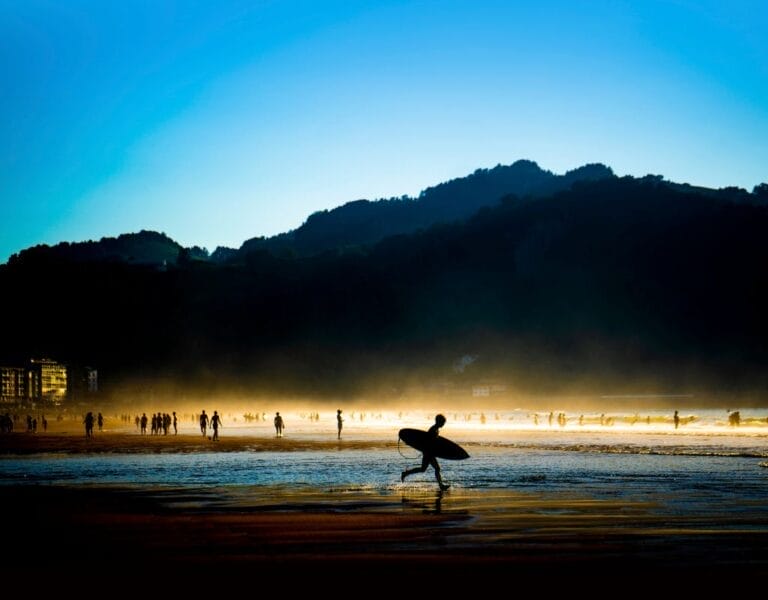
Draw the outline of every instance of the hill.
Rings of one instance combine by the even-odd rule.
[[[53,263],[58,262],[76,263],[120,263],[149,266],[159,266],[176,263],[180,255],[190,257],[207,258],[207,252],[200,248],[186,249],[163,233],[143,230],[138,233],[128,233],[113,237],[104,237],[99,240],[73,243],[63,242],[53,246],[39,245],[23,250],[9,259],[9,264]]]
[[[491,169],[478,169],[471,175],[446,182],[426,189],[416,198],[405,197],[374,201],[362,200],[347,203],[339,207],[314,213],[298,229],[270,238],[253,238],[245,242],[237,252],[223,256],[223,260],[239,260],[252,251],[265,251],[282,256],[308,256],[326,251],[343,251],[373,244],[389,236],[414,232],[432,226],[466,219],[484,207],[497,205],[503,196],[513,194],[523,197],[541,197],[569,188],[574,182],[604,179],[613,177],[612,169],[600,164],[585,165],[559,176],[542,169],[534,161],[520,160],[508,166],[498,165]]]
[[[2,360],[46,355],[77,363],[98,365],[109,385],[134,380],[168,381],[174,389],[232,390],[241,393],[356,395],[366,393],[396,394],[412,386],[468,385],[482,381],[499,381],[522,393],[549,394],[580,390],[716,390],[730,394],[764,393],[768,379],[768,317],[768,209],[757,202],[734,201],[732,190],[704,190],[670,184],[658,178],[611,177],[580,182],[544,197],[509,195],[469,217],[358,247],[357,252],[325,252],[303,256],[277,255],[264,249],[248,252],[232,262],[176,261],[165,270],[124,262],[56,262],[16,260],[0,268],[0,288],[19,292],[1,295],[0,306],[6,319]]]

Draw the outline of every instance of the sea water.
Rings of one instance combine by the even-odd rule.
[[[534,496],[569,495],[582,498],[652,503],[663,497],[666,510],[690,513],[728,511],[768,512],[768,426],[768,411],[749,411],[749,425],[730,427],[720,411],[693,411],[698,417],[678,428],[654,415],[650,423],[624,415],[614,418],[611,425],[600,426],[596,415],[590,415],[581,422],[571,415],[566,425],[548,424],[546,412],[539,415],[536,426],[529,412],[488,413],[483,420],[477,415],[467,420],[450,417],[441,433],[466,448],[471,458],[461,461],[440,460],[444,480],[453,486],[447,494],[476,493],[492,490],[512,490]],[[346,490],[371,491],[385,494],[436,489],[433,470],[411,476],[404,484],[400,480],[400,471],[420,464],[420,453],[396,442],[398,426],[430,426],[427,414],[372,415],[366,422],[346,420],[341,442],[333,446],[309,444],[289,451],[213,451],[115,454],[0,456],[0,485],[25,483],[35,485],[99,485],[209,489],[242,488],[256,495],[280,488],[293,490],[310,489],[333,496]],[[288,413],[286,436],[306,441],[335,439],[335,421],[329,418],[319,424]],[[231,422],[220,435],[274,435],[266,422],[257,425]],[[356,440],[367,441],[365,449],[351,442]]]

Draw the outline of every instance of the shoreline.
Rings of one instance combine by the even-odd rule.
[[[445,584],[451,591],[474,588],[478,581],[502,585],[530,582],[565,588],[583,579],[585,586],[620,574],[628,581],[648,576],[685,578],[687,590],[698,581],[704,591],[728,578],[762,576],[768,573],[768,515],[763,511],[718,508],[717,512],[671,511],[666,497],[644,502],[623,499],[620,488],[609,499],[588,497],[577,489],[564,493],[494,488],[452,488],[445,493],[419,486],[392,489],[298,485],[164,486],[137,484],[59,484],[17,481],[0,483],[0,514],[4,516],[4,540],[11,551],[0,571],[27,577],[45,575],[43,581],[50,584],[74,573],[86,573],[113,586],[120,572],[137,573],[159,582],[168,575],[181,588],[199,592],[193,575],[201,570],[247,583],[267,574],[289,579],[292,588],[316,592],[316,585],[333,586],[341,571],[347,579],[357,574],[375,582],[375,589],[399,593],[402,578],[416,578],[427,592]],[[50,453],[77,456],[90,453],[130,454],[353,449],[394,448],[397,443],[378,440],[331,440],[231,436],[214,443],[197,435],[142,436],[135,433],[97,433],[96,438],[50,432],[42,434],[13,433],[0,436],[0,459]]]
[[[349,439],[339,440],[335,438],[321,439],[314,437],[280,437],[261,435],[221,435],[217,442],[198,434],[181,433],[177,435],[141,435],[137,433],[115,432],[101,432],[88,439],[81,433],[56,432],[39,433],[16,432],[0,435],[0,456],[59,453],[64,454],[115,453],[136,454],[164,452],[172,453],[261,451],[290,451],[348,449],[397,448],[397,440],[367,439]]]

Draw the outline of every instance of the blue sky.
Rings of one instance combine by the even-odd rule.
[[[735,185],[749,189],[768,179],[768,8],[760,1],[421,1],[266,1],[0,0],[0,259],[34,244],[93,239],[146,229],[162,231],[184,245],[238,247],[245,239],[294,229],[311,213],[356,199],[414,195],[432,184],[525,157],[558,174],[589,162],[604,162],[621,175],[660,174],[671,180],[713,187]]]

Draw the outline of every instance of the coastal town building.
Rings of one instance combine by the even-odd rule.
[[[66,399],[68,390],[68,377],[66,365],[47,358],[31,359],[27,374],[28,389],[28,399],[35,402],[43,402],[58,406]]]
[[[472,386],[472,396],[475,398],[488,398],[503,395],[507,392],[507,385],[500,383],[491,383],[485,382],[483,383],[479,383]]]
[[[77,366],[73,366],[69,368],[68,391],[68,399],[75,403],[89,401],[99,390],[99,386],[98,373],[97,369],[87,366],[83,367]]]
[[[24,367],[3,366],[0,369],[0,404],[18,404],[23,402],[27,398],[26,387],[26,376]]]

